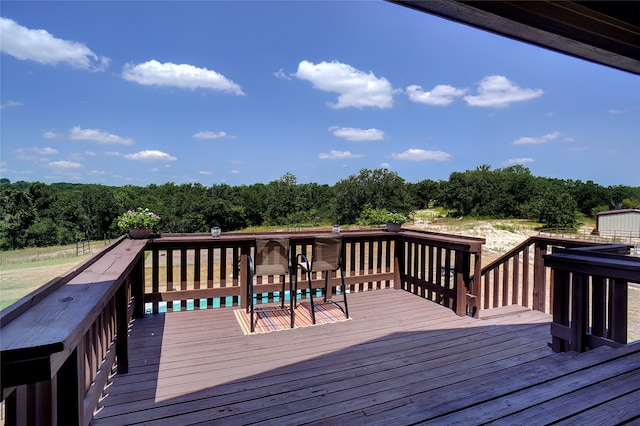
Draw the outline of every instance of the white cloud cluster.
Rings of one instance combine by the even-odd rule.
[[[96,71],[101,71],[107,68],[109,62],[108,58],[99,56],[83,44],[75,41],[64,40],[55,37],[45,30],[35,30],[22,26],[10,19],[0,17],[0,38],[2,42],[0,46],[1,51],[18,59],[34,61],[43,64],[54,65],[60,63],[66,63],[75,68]]]
[[[0,110],[10,108],[22,106],[23,104],[20,102],[10,100],[8,101],[7,101],[3,104],[0,105]]]
[[[525,164],[534,162],[535,161],[531,158],[514,158],[508,160],[504,162],[503,163],[504,166],[523,165]]]
[[[43,136],[47,139],[55,139],[62,140],[67,139],[77,141],[88,141],[103,144],[112,144],[131,145],[134,143],[133,139],[119,136],[97,129],[83,129],[79,126],[75,126],[70,131],[68,135],[63,134],[50,131],[45,132]]]
[[[412,85],[407,87],[405,92],[411,101],[436,106],[446,106],[451,104],[455,98],[464,95],[467,91],[467,89],[458,89],[449,85],[437,85],[429,92],[425,92],[420,85]]]
[[[198,139],[215,139],[226,138],[227,136],[226,132],[222,131],[218,132],[206,131],[201,131],[193,135],[193,138]]]
[[[478,85],[478,96],[465,96],[464,98],[468,105],[482,107],[494,107],[496,108],[505,107],[514,102],[520,102],[530,100],[540,96],[544,93],[542,89],[527,89],[519,87],[504,76],[497,75],[493,75],[484,78]]]
[[[62,169],[76,169],[83,168],[83,166],[79,163],[70,161],[62,160],[60,161],[56,161],[48,163],[48,166],[55,168]]]
[[[328,104],[333,108],[338,109],[352,107],[358,108],[371,107],[383,109],[393,107],[393,89],[388,79],[376,77],[372,72],[366,73],[351,66],[337,61],[323,62],[317,64],[304,60],[299,63],[297,72],[292,75],[299,79],[311,82],[315,88],[325,91],[338,93],[338,103]]]
[[[534,144],[543,144],[547,142],[552,141],[558,138],[562,134],[559,132],[554,132],[547,134],[540,137],[522,137],[512,142],[513,145]]]
[[[332,150],[328,153],[320,153],[319,156],[320,159],[349,159],[360,158],[363,156],[360,154],[354,154],[349,151],[344,151]]]
[[[435,151],[419,149],[409,149],[404,152],[397,154],[392,154],[391,157],[397,160],[420,161],[426,161],[430,160],[441,161],[445,161],[450,159],[451,155],[445,152],[441,151]]]
[[[332,126],[328,129],[334,136],[342,138],[346,140],[353,141],[368,141],[383,140],[385,136],[384,131],[373,128],[367,129],[352,128]]]
[[[126,158],[132,160],[144,161],[157,162],[164,162],[173,161],[177,160],[177,157],[172,156],[164,152],[157,150],[145,150],[132,154],[123,155]]]
[[[161,63],[155,60],[151,60],[146,62],[138,64],[129,64],[125,65],[122,75],[124,79],[135,82],[142,85],[147,85],[170,86],[194,90],[198,88],[216,90],[232,93],[236,95],[244,95],[241,86],[228,79],[223,75],[206,68],[200,68],[187,64]]]

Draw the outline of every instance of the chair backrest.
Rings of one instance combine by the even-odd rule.
[[[341,260],[342,236],[319,236],[314,238],[314,241],[311,270],[335,270],[339,269]]]
[[[288,270],[289,260],[289,238],[261,238],[256,239],[255,266],[276,265],[282,266],[284,270]]]

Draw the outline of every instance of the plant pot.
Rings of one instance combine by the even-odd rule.
[[[129,228],[129,234],[132,239],[148,239],[150,236],[151,232],[151,228]]]
[[[387,223],[387,231],[392,232],[397,232],[401,230],[401,224],[393,223]]]

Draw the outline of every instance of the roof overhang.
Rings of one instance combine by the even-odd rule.
[[[388,0],[388,1],[514,39],[639,75],[640,75],[640,1],[571,1],[567,0],[553,1],[473,1],[439,0],[414,1]]]

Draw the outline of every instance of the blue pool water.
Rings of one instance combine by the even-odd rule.
[[[233,306],[233,297],[228,297],[224,298],[213,298],[213,308],[228,307]],[[186,311],[194,310],[196,303],[198,303],[199,309],[207,309],[207,299],[198,299],[194,300],[187,300],[186,307]],[[181,305],[179,300],[174,302],[159,302],[159,313],[166,313],[168,303],[173,303],[173,311],[176,312],[181,310]],[[152,314],[152,303],[145,303],[145,314]],[[280,302],[280,292],[274,292],[274,302]],[[284,294],[284,301],[290,301],[290,295],[287,290]],[[268,298],[265,293],[261,299],[261,303],[268,303]],[[298,300],[303,299],[301,291],[297,297]],[[319,290],[314,297],[321,297],[321,292]],[[257,303],[257,297],[254,297],[254,303]]]

